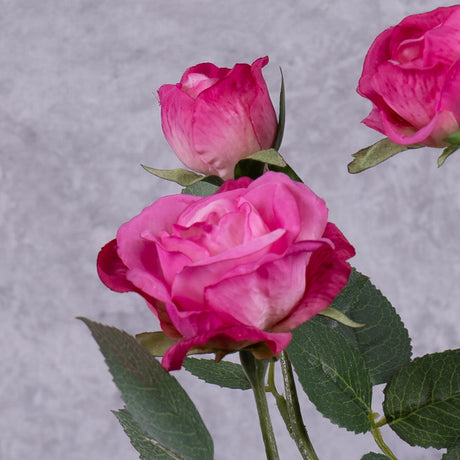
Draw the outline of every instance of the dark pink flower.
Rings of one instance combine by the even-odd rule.
[[[373,110],[363,122],[368,126],[386,135],[394,142],[404,145],[419,143],[430,146],[441,147],[447,144],[442,140],[459,129],[460,117],[460,5],[435,9],[430,12],[407,17],[399,24],[382,32],[373,43],[366,57],[358,89],[359,94],[371,100],[373,104]]]
[[[191,347],[204,346],[219,351],[233,351],[259,343],[258,357],[270,357],[282,351],[290,342],[292,330],[327,307],[347,282],[351,270],[346,260],[354,255],[354,250],[342,234],[329,220],[325,203],[303,184],[293,181],[282,173],[269,172],[254,181],[248,178],[227,181],[216,194],[204,198],[184,194],[162,197],[120,228],[115,239],[102,248],[98,258],[98,274],[108,287],[119,292],[134,291],[142,295],[158,318],[165,333],[180,341],[167,350],[162,363],[167,370],[179,369],[187,352]]]
[[[272,147],[277,133],[277,119],[261,69],[268,63],[268,57],[256,59],[252,65],[244,64],[236,64],[233,69],[219,68],[210,63],[203,63],[188,69],[182,77],[180,83],[173,85],[163,85],[158,91],[161,108],[161,118],[163,131],[168,142],[181,161],[191,169],[209,175],[218,175],[225,179],[232,178],[234,167],[238,161],[258,151]]]

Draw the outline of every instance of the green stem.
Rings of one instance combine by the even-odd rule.
[[[282,370],[284,385],[287,410],[290,422],[290,429],[288,429],[298,448],[304,460],[318,460],[318,457],[312,445],[303,421],[298,400],[292,368],[290,361],[286,352],[284,350],[280,355],[280,362]]]
[[[384,441],[381,433],[379,427],[384,425],[386,422],[386,418],[384,424],[382,420],[376,423],[374,419],[375,414],[371,414],[369,417],[371,424],[371,432],[373,436],[376,443],[385,455],[392,460],[398,460],[391,450]]]
[[[250,352],[242,350],[240,353],[240,360],[244,370],[251,384],[255,399],[265,448],[267,460],[279,460],[278,451],[269,412],[266,396],[265,385],[265,378],[268,362],[267,360],[257,360]]]

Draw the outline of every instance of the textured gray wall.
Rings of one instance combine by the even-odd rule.
[[[132,333],[158,327],[140,297],[112,293],[97,280],[95,258],[100,246],[113,237],[118,226],[161,195],[178,192],[179,188],[154,178],[140,168],[140,163],[168,169],[179,165],[161,134],[158,102],[152,94],[163,83],[177,83],[185,68],[207,60],[226,67],[268,54],[271,62],[264,72],[275,100],[279,89],[279,65],[283,68],[286,82],[288,118],[282,152],[304,180],[329,204],[331,220],[339,226],[358,250],[352,264],[371,277],[397,308],[411,334],[415,355],[459,347],[458,302],[460,295],[460,189],[458,181],[460,154],[453,155],[440,170],[436,166],[437,151],[426,149],[405,153],[359,176],[350,176],[345,169],[351,153],[382,137],[360,124],[371,105],[354,93],[365,53],[376,34],[410,14],[430,10],[442,3],[432,0],[323,0],[272,2],[261,1],[81,0],[0,0],[0,189],[1,298],[0,459],[94,460],[133,459],[138,458],[109,409],[120,408],[119,396],[96,345],[84,325],[73,318],[81,315],[126,329]],[[175,374],[190,393],[215,439],[216,460],[264,459],[251,393],[213,388],[182,372]],[[305,419],[321,459],[356,459],[375,447],[370,435],[357,437],[329,423],[302,397]],[[388,432],[387,440],[401,459],[440,459],[439,451],[409,448]],[[274,415],[283,460],[300,458],[281,421]]]

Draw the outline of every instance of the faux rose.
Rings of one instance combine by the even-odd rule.
[[[188,69],[176,85],[163,85],[158,91],[161,108],[162,129],[168,142],[180,160],[191,169],[209,175],[218,175],[225,179],[233,178],[233,169],[238,161],[258,151],[272,147],[277,133],[277,118],[261,70],[268,62],[268,56],[256,60],[252,65],[244,64],[236,64],[233,69],[219,68],[210,63],[203,63]]]
[[[368,126],[388,136],[393,142],[404,145],[418,143],[430,146],[441,147],[447,144],[442,140],[459,129],[460,117],[460,5],[439,8],[427,13],[407,17],[397,26],[387,29],[376,38],[366,57],[358,89],[359,94],[371,100],[373,104],[373,110],[363,122]]]
[[[174,195],[161,198],[120,228],[116,237],[101,250],[98,259],[98,275],[108,287],[119,292],[133,291],[142,295],[159,320],[163,331],[178,342],[167,350],[162,362],[167,370],[179,369],[187,352],[191,347],[205,346],[216,351],[232,351],[258,344],[254,353],[259,358],[270,357],[282,351],[290,342],[292,330],[327,307],[347,282],[351,268],[346,261],[355,251],[342,234],[329,220],[325,203],[303,184],[293,181],[282,173],[269,172],[254,181],[246,177],[226,182],[216,194],[204,198],[188,195]]]

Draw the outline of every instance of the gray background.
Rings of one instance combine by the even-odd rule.
[[[404,153],[361,175],[348,175],[346,168],[352,153],[382,137],[361,124],[371,105],[355,93],[365,53],[376,34],[410,14],[427,11],[442,4],[431,0],[323,0],[272,2],[253,1],[140,1],[0,0],[0,189],[1,300],[0,455],[1,460],[36,459],[137,459],[137,455],[109,410],[121,407],[119,396],[96,345],[85,326],[74,318],[80,314],[134,333],[159,327],[139,297],[112,293],[98,281],[94,262],[99,248],[115,235],[117,227],[161,195],[179,192],[179,187],[152,177],[138,166],[142,163],[163,169],[180,166],[163,138],[155,92],[161,84],[177,82],[187,67],[207,60],[228,67],[269,54],[271,62],[264,72],[277,105],[281,65],[285,75],[287,98],[287,123],[282,152],[308,185],[328,202],[331,220],[339,226],[358,251],[352,263],[371,278],[397,308],[412,337],[415,356],[460,346],[457,303],[460,296],[460,254],[458,235],[460,220],[459,153],[452,156],[440,170],[436,166],[437,150],[425,149]],[[175,373],[194,400],[215,439],[216,460],[265,458],[251,393],[210,387],[183,372]],[[378,451],[370,435],[356,436],[329,423],[301,396],[307,426],[321,459],[357,459],[370,450]],[[441,451],[410,448],[385,429],[386,439],[400,459],[440,459]],[[283,425],[273,410],[282,459],[300,458]]]

